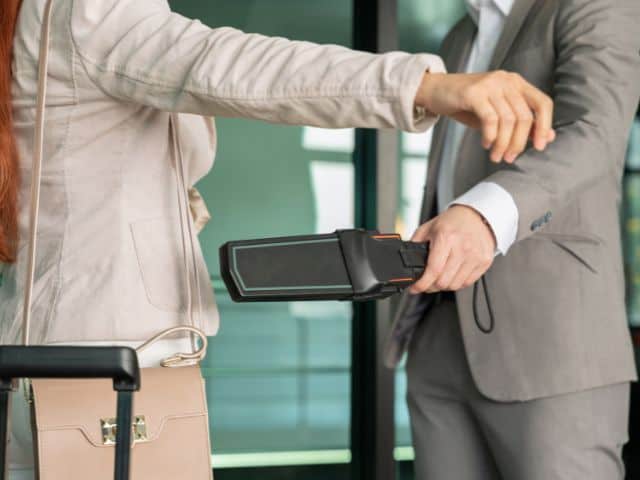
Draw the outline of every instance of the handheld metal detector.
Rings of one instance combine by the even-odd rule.
[[[239,302],[337,300],[358,301],[382,299],[400,291],[415,282],[423,274],[428,254],[428,245],[402,241],[400,235],[355,229],[337,231],[332,234],[285,237],[227,242],[220,249],[220,267],[222,277],[233,300]]]

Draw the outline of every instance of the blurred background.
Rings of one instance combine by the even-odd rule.
[[[338,302],[254,304],[232,304],[218,273],[217,248],[227,240],[273,236],[331,232],[338,228],[379,225],[409,236],[417,225],[431,136],[276,126],[243,120],[217,119],[219,147],[214,171],[198,185],[214,217],[200,236],[221,311],[222,329],[212,342],[204,370],[209,394],[214,463],[217,480],[288,479],[411,479],[412,450],[405,398],[404,371],[386,372],[375,358],[388,319],[389,305],[356,307]],[[173,9],[212,26],[232,26],[246,31],[365,49],[399,49],[411,52],[436,52],[445,33],[464,14],[464,0],[353,0],[173,0]],[[634,125],[629,153],[622,218],[625,242],[630,325],[640,327],[640,120]]]

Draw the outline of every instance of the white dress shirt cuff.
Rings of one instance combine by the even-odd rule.
[[[515,240],[517,235],[519,216],[519,212],[511,194],[498,184],[491,182],[481,182],[453,201],[450,205],[464,205],[474,209],[483,216],[493,231],[496,241],[496,249],[498,254],[505,255]]]

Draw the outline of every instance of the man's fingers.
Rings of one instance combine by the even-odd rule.
[[[547,140],[547,143],[551,143],[555,141],[557,136],[556,131],[552,128],[549,132]],[[536,137],[535,130],[535,122],[534,124],[529,135],[529,139],[533,142]]]
[[[410,240],[416,243],[423,243],[427,241],[427,238],[433,221],[429,221],[419,226],[414,233]]]
[[[533,114],[524,99],[519,95],[512,93],[507,95],[507,99],[516,116],[516,125],[509,145],[505,154],[505,161],[512,164],[518,156],[525,150],[532,128],[534,120]]]
[[[499,116],[492,104],[486,99],[478,99],[480,98],[474,100],[472,107],[475,114],[478,118],[480,122],[482,133],[482,144],[485,149],[490,148],[496,140],[498,134],[499,120]]]
[[[449,256],[451,249],[449,245],[444,242],[432,241],[430,247],[427,266],[421,278],[410,287],[410,292],[414,294],[424,292],[430,289],[443,270]]]
[[[536,149],[540,151],[545,149],[551,138],[555,138],[552,132],[554,105],[552,99],[525,81],[522,92],[530,108],[535,113],[535,132],[533,142]]]
[[[502,160],[510,144],[516,123],[516,116],[510,105],[504,97],[500,96],[496,96],[491,99],[491,103],[498,114],[499,118],[498,134],[491,153],[490,155],[491,161],[498,163]]]
[[[451,282],[449,288],[452,291],[457,291],[470,285],[467,281],[476,268],[474,264],[466,262],[460,268]]]
[[[473,285],[475,283],[486,273],[487,269],[483,266],[481,267],[477,267],[473,269],[464,282],[464,285],[469,286]]]
[[[432,285],[431,290],[434,289],[438,291],[451,290],[451,284],[454,279],[462,267],[464,262],[464,259],[462,255],[451,252],[443,269]]]

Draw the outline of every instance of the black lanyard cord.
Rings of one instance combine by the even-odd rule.
[[[495,324],[495,319],[492,304],[488,290],[485,276],[483,276],[474,284],[473,297],[473,314],[476,325],[481,332],[485,334],[489,334],[493,332]],[[480,321],[478,311],[478,285],[481,281],[489,317],[489,326],[484,326]]]

